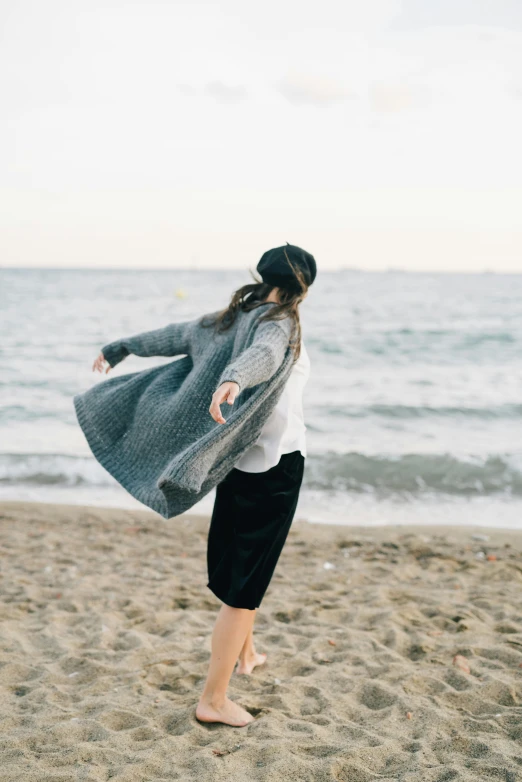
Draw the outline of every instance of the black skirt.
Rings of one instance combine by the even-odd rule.
[[[252,473],[233,468],[217,486],[207,545],[208,588],[224,603],[232,607],[252,609],[259,607],[271,579],[294,517],[303,476],[305,458],[299,450],[282,455],[278,464],[264,472]]]

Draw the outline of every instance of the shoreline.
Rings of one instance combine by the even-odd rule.
[[[389,782],[495,779],[516,782],[521,772],[522,706],[522,530],[409,526],[356,527],[295,520],[253,627],[258,650],[267,652],[269,659],[250,676],[233,675],[229,695],[256,716],[246,728],[199,724],[193,713],[207,672],[211,634],[220,603],[206,586],[206,540],[209,516],[187,514],[168,520],[149,510],[0,500],[0,542],[4,577],[0,584],[2,635],[0,642],[0,717],[2,729],[0,782],[62,781],[103,782],[110,777],[126,782],[209,779],[226,782],[262,781]]]
[[[505,507],[502,503],[496,508],[493,504],[477,513],[477,507],[473,507],[473,515],[479,517],[480,521],[473,523],[464,522],[459,519],[461,507],[444,501],[431,500],[426,503],[393,506],[394,518],[400,518],[402,513],[406,520],[398,522],[393,519],[383,522],[374,520],[371,515],[359,523],[343,520],[342,514],[338,512],[333,516],[326,515],[321,519],[321,512],[307,507],[298,507],[294,523],[306,523],[315,527],[338,528],[358,531],[379,530],[387,528],[396,530],[406,529],[418,532],[432,530],[453,531],[462,530],[463,534],[503,532],[515,535],[522,534],[522,500],[520,504],[520,522],[515,525],[506,524],[497,526],[484,522],[484,516],[490,517]],[[0,506],[13,506],[13,508],[28,506],[40,506],[71,509],[92,508],[103,512],[124,512],[149,513],[155,518],[155,512],[133,499],[129,503],[107,502],[106,497],[97,502],[71,502],[70,498],[75,492],[72,486],[64,495],[63,499],[56,499],[53,495],[48,499],[37,498],[28,500],[0,496]],[[168,523],[176,523],[176,519],[183,517],[210,519],[212,508],[212,501],[205,498],[203,509],[190,509],[179,516],[162,520]],[[434,521],[411,522],[410,517],[420,516],[424,518],[435,516],[442,510],[445,518],[451,518],[452,512],[458,520],[446,522],[438,520]],[[344,517],[364,515],[364,505],[346,505]],[[385,511],[389,510],[389,506],[383,501]],[[511,503],[511,510],[515,515],[515,507]]]
[[[461,544],[481,542],[485,544],[495,539],[498,545],[515,542],[522,548],[522,528],[473,526],[469,525],[433,524],[346,524],[327,521],[315,521],[296,515],[292,524],[292,530],[305,527],[309,530],[306,534],[315,534],[322,538],[353,536],[365,539],[391,540],[399,535],[434,537],[442,536]],[[130,508],[108,505],[90,505],[18,500],[0,500],[0,522],[4,512],[26,515],[44,512],[44,517],[48,513],[79,515],[91,512],[105,517],[114,514],[116,522],[121,516],[132,515],[150,522],[177,527],[175,525],[191,523],[201,532],[210,523],[210,514],[186,512],[168,519],[150,509]],[[473,540],[473,536],[488,537],[489,541]]]

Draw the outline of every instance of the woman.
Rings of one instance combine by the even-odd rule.
[[[201,722],[219,722],[240,727],[255,719],[244,709],[225,695],[238,658],[237,673],[249,674],[267,658],[254,650],[253,621],[269,584],[293,519],[302,481],[306,451],[305,430],[302,413],[302,390],[309,373],[309,360],[301,338],[299,307],[316,275],[315,259],[308,252],[288,244],[264,253],[257,266],[262,281],[237,289],[226,309],[183,324],[176,324],[104,346],[92,369],[107,372],[127,355],[173,355],[185,353],[187,358],[163,366],[109,380],[103,386],[122,380],[100,396],[99,385],[74,398],[77,416],[95,456],[133,495],[168,518],[194,504],[215,485],[216,493],[207,544],[208,587],[223,602],[212,635],[211,658],[206,682],[195,713]],[[216,385],[209,409],[212,425],[201,419],[201,389],[209,386],[208,373]],[[219,408],[224,403],[231,405],[238,399],[237,408],[227,421]],[[170,430],[174,410],[179,417],[176,430]],[[202,329],[207,331],[205,349],[201,349]],[[134,448],[131,464],[128,445]]]

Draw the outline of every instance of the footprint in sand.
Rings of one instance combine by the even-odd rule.
[[[138,715],[124,710],[112,710],[114,711],[105,712],[101,717],[101,721],[109,730],[116,731],[123,731],[142,726],[146,724],[146,720]]]
[[[391,706],[397,701],[397,695],[391,690],[378,683],[365,683],[359,694],[358,699],[363,705],[372,710],[381,710]]]
[[[329,704],[326,698],[324,698],[319,688],[315,687],[306,687],[304,691],[305,697],[304,701],[302,703],[300,711],[301,715],[313,715],[321,713],[323,710],[327,709]]]

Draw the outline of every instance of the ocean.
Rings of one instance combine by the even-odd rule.
[[[301,307],[302,333],[311,361],[311,374],[304,397],[308,452],[297,518],[343,524],[446,524],[522,528],[522,275],[409,273],[392,270],[380,273],[345,270],[320,273]],[[117,338],[161,327],[173,320],[187,320],[227,305],[232,291],[251,279],[247,270],[124,270],[16,269],[0,268],[0,498],[143,508],[93,459],[74,414],[73,395],[106,378],[91,369],[102,345]],[[163,357],[144,359],[130,356],[109,375],[137,371],[171,359]],[[207,513],[212,509],[213,491],[190,511]]]

